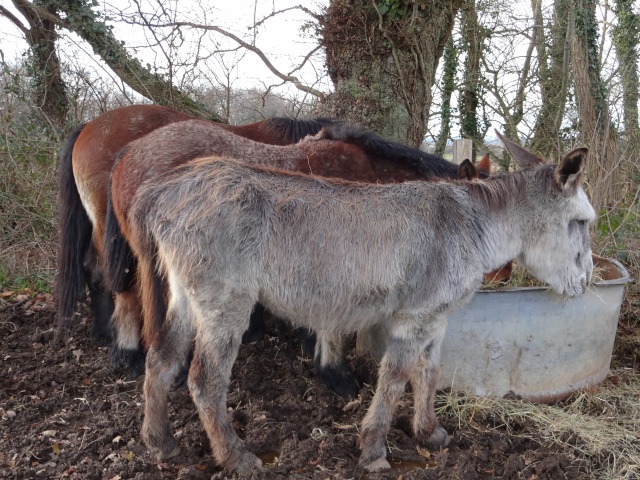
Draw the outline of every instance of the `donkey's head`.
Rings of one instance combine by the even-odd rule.
[[[555,165],[546,164],[541,158],[508,141],[501,136],[509,152],[521,166],[532,170],[525,173],[527,180],[521,214],[527,223],[524,229],[523,248],[518,260],[531,274],[550,285],[559,295],[576,296],[584,292],[591,279],[593,264],[590,247],[589,226],[597,217],[582,187],[582,177],[588,151],[588,148],[577,148],[566,154],[559,164]]]

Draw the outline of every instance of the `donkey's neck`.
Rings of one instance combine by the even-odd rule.
[[[483,244],[479,257],[483,268],[486,273],[502,266],[520,255],[523,245],[523,233],[526,228],[527,219],[523,214],[523,204],[526,187],[522,172],[510,175],[497,177],[481,182],[473,182],[468,185],[468,191],[478,215],[482,215],[485,220],[482,240]]]

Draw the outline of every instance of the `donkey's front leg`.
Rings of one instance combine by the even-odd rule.
[[[449,438],[447,432],[439,423],[435,414],[434,403],[435,392],[440,373],[440,350],[445,331],[445,319],[440,319],[432,324],[436,327],[434,331],[435,335],[419,355],[419,359],[411,374],[411,381],[414,397],[414,415],[413,428],[416,441],[422,445],[432,449],[442,448],[448,444]]]
[[[411,336],[400,338],[392,333],[388,339],[386,352],[382,359],[378,374],[378,381],[375,394],[370,407],[365,416],[359,438],[359,444],[362,451],[358,465],[370,472],[378,471],[390,468],[390,465],[386,459],[385,441],[396,405],[403,392],[410,375],[426,342]]]

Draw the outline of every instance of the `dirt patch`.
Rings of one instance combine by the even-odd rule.
[[[40,296],[25,302],[0,303],[0,477],[9,479],[48,478],[93,479],[220,479],[233,477],[217,466],[186,387],[172,392],[170,397],[173,428],[183,453],[165,463],[158,463],[147,454],[139,436],[143,410],[142,379],[129,380],[114,373],[109,364],[106,349],[94,347],[89,340],[88,310],[85,306],[70,343],[64,348],[51,343],[55,315],[50,296]],[[236,430],[251,450],[269,464],[257,478],[327,479],[355,478],[378,479],[561,479],[586,477],[582,463],[558,446],[542,446],[533,439],[510,435],[493,424],[485,427],[458,425],[457,419],[441,415],[441,421],[452,437],[447,450],[427,452],[417,447],[410,436],[411,393],[405,393],[387,441],[393,470],[379,474],[365,474],[356,467],[359,453],[356,442],[359,425],[372,397],[376,369],[371,361],[349,357],[364,386],[358,399],[340,399],[314,379],[311,360],[302,356],[300,341],[287,324],[273,320],[268,323],[269,335],[260,342],[242,346],[234,367],[227,405]]]

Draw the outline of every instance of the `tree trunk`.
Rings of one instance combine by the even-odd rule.
[[[115,38],[110,27],[91,9],[91,3],[86,0],[38,0],[38,2],[29,2],[25,0],[13,0],[15,5],[26,15],[28,14],[74,32],[91,45],[95,54],[99,55],[120,79],[132,89],[157,104],[168,106],[183,111],[192,115],[222,121],[218,116],[210,112],[202,105],[187,96],[162,76],[151,72],[148,68],[143,67],[140,62],[126,51],[124,44]],[[57,14],[64,13],[64,20]]]
[[[364,124],[386,137],[405,140],[416,148],[421,145],[425,136],[437,65],[451,34],[456,13],[463,0],[440,2],[389,0],[376,2],[372,0],[333,0],[327,10],[320,28],[321,42],[326,51],[327,67],[336,91],[330,96],[324,106],[325,113],[353,122]]]
[[[619,163],[617,135],[610,119],[605,87],[600,75],[601,68],[598,56],[597,27],[595,12],[595,0],[572,0],[574,31],[571,46],[573,78],[580,121],[581,142],[590,148],[590,157],[587,166],[587,180],[592,202],[596,210],[609,207],[617,198],[616,180]]]
[[[637,158],[640,153],[640,129],[638,121],[638,104],[640,88],[638,69],[638,54],[640,23],[640,15],[633,12],[633,0],[615,0],[615,12],[618,19],[618,23],[613,32],[613,39],[620,67],[623,96],[624,138],[627,145],[626,158]]]
[[[482,142],[479,132],[477,110],[479,102],[480,66],[485,34],[478,22],[475,0],[466,0],[462,10],[462,50],[466,52],[466,57],[464,66],[463,91],[460,97],[460,111],[461,137],[473,140],[472,162],[475,162],[477,144]]]
[[[441,122],[441,130],[436,142],[435,151],[435,155],[443,156],[446,148],[447,142],[450,137],[451,123],[451,97],[456,86],[455,81],[457,66],[457,53],[453,38],[450,38],[444,52],[444,69],[442,81],[442,89]]]
[[[60,132],[64,131],[69,109],[69,101],[67,96],[65,83],[62,78],[60,62],[56,52],[55,43],[57,36],[54,23],[47,19],[35,13],[32,9],[26,8],[19,1],[13,1],[16,7],[29,23],[29,30],[24,33],[30,49],[30,55],[28,67],[31,78],[36,103],[52,128]],[[55,13],[51,6],[42,5],[41,1],[33,2],[50,13]]]
[[[550,30],[551,38],[548,54],[546,45],[541,7],[542,0],[532,0],[535,22],[534,33],[536,49],[538,53],[539,76],[541,87],[542,105],[537,117],[529,149],[547,158],[558,158],[562,153],[558,140],[566,104],[570,67],[570,43],[568,37],[568,23],[570,0],[555,0],[554,5],[554,14],[553,23]]]

